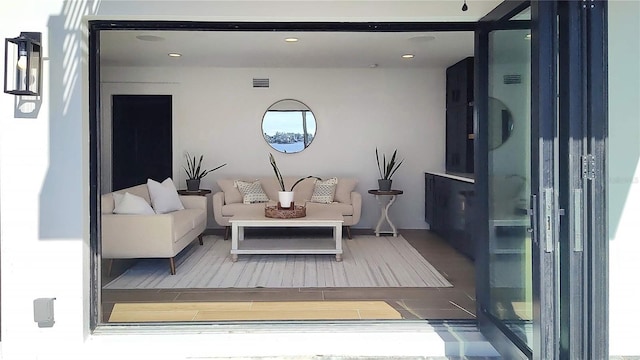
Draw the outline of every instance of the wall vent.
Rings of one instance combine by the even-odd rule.
[[[269,78],[253,78],[253,88],[269,88]]]
[[[504,75],[503,78],[503,83],[506,84],[520,84],[522,80],[521,79],[521,75],[517,74],[514,74],[510,75]]]

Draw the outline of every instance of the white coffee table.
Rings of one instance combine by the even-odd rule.
[[[330,212],[319,212],[315,213],[307,211],[307,217],[288,219],[270,218],[264,217],[264,210],[260,212],[233,216],[230,220],[231,224],[232,245],[231,249],[232,261],[237,261],[239,254],[335,254],[337,262],[342,260],[342,231],[343,219],[342,215]],[[328,227],[333,228],[333,238],[292,239],[288,238],[260,239],[245,239],[244,229],[252,227]]]

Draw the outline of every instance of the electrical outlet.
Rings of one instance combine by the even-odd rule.
[[[53,302],[56,298],[39,298],[34,300],[34,321],[38,323],[38,327],[51,327],[55,324],[54,317],[54,309]]]

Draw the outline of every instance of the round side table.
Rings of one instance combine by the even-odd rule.
[[[196,191],[191,191],[183,189],[179,190],[177,190],[178,194],[181,195],[187,195],[204,196],[211,193],[212,191],[208,189],[200,189]]]
[[[380,218],[376,226],[375,232],[376,236],[380,236],[380,234],[384,233],[388,233],[393,234],[394,237],[397,237],[398,233],[396,228],[389,217],[389,209],[396,200],[397,195],[403,194],[403,190],[395,190],[383,191],[375,189],[371,190],[367,190],[369,194],[373,194],[378,202],[381,208],[381,213]],[[382,225],[386,220],[391,230],[387,231],[381,230]],[[388,198],[388,201],[384,202],[383,198]]]

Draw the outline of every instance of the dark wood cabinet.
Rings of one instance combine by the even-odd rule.
[[[425,175],[425,221],[431,226],[432,230],[435,223],[434,218],[436,202],[435,198],[436,192],[434,188],[435,184],[435,175],[427,173]]]
[[[435,174],[425,173],[425,221],[430,224],[430,229],[440,235],[455,248],[470,258],[475,259],[475,243],[473,239],[472,213],[471,209],[474,187],[473,183]]]
[[[474,64],[473,57],[468,57],[449,67],[446,72],[446,85],[447,89],[446,100],[446,169],[448,172],[465,173],[474,173],[474,164],[473,141],[474,137],[473,118],[473,90]]]

